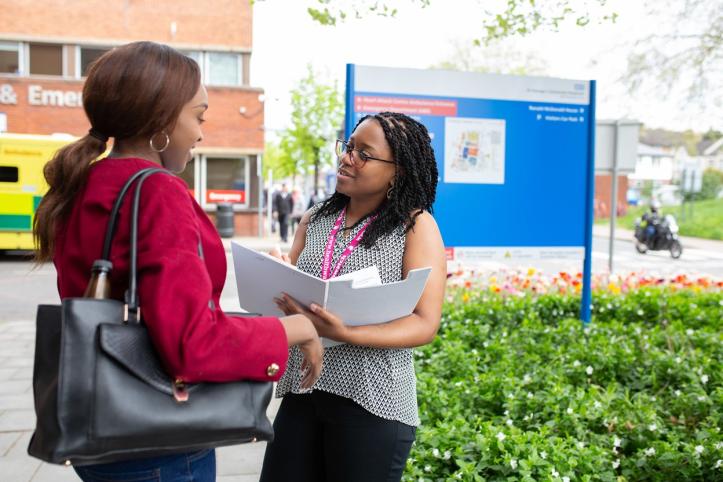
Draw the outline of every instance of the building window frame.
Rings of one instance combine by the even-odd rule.
[[[215,87],[240,87],[244,85],[243,80],[243,58],[242,53],[230,51],[231,52],[223,51],[204,51],[204,62],[205,66],[204,75],[204,84]],[[211,74],[210,70],[211,66],[210,58],[211,54],[227,54],[236,56],[237,60],[237,74],[238,82],[235,84],[219,84],[211,82]]]
[[[82,49],[86,48],[89,49],[102,49],[111,50],[115,47],[111,45],[93,44],[84,44],[80,45],[75,45],[75,68],[74,77],[77,79],[84,79],[86,76],[83,75],[82,68]]]
[[[61,78],[66,77],[65,73],[67,69],[67,55],[65,47],[63,43],[41,42],[23,42],[24,50],[24,65],[26,68],[24,72],[24,76],[55,77]],[[46,45],[60,47],[61,53],[61,74],[34,74],[30,72],[31,61],[30,56],[31,44],[42,45]]]
[[[245,190],[244,203],[232,203],[234,212],[242,212],[248,210],[250,205],[250,196],[251,188],[250,169],[251,155],[222,154],[201,154],[202,161],[199,166],[201,171],[197,177],[202,183],[199,190],[200,204],[205,211],[213,212],[217,210],[217,203],[211,203],[207,202],[208,181],[208,172],[209,158],[216,159],[225,159],[238,160],[242,159],[245,161],[244,166]]]
[[[25,52],[24,43],[20,41],[0,41],[0,44],[9,45],[15,44],[17,46],[18,62],[18,73],[4,72],[0,72],[0,75],[9,75],[22,76],[26,75],[26,71]]]

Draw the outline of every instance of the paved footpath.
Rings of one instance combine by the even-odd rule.
[[[35,321],[29,319],[31,315],[21,316],[22,320],[10,319],[0,309],[0,482],[62,482],[79,480],[72,468],[47,464],[27,455],[27,448],[35,423],[32,392],[32,372],[35,332]],[[222,482],[253,482],[258,481],[266,443],[250,444],[217,449],[217,481]],[[225,309],[237,309],[238,305],[235,295],[235,281],[230,270],[222,304]],[[277,238],[237,238],[236,240],[256,249],[268,250],[278,244]],[[40,274],[36,278],[20,278],[25,284],[55,283],[54,275],[50,277]],[[278,407],[279,400],[273,399],[267,414],[273,419]],[[230,251],[230,240],[224,239],[225,250]],[[285,250],[289,249],[290,243],[283,243],[280,247]],[[35,311],[35,306],[28,307],[27,314]],[[33,287],[27,286],[31,292]]]
[[[35,333],[34,322],[22,321],[0,322],[0,480],[4,482],[59,482],[79,480],[71,468],[47,464],[27,455],[27,448],[35,423],[31,383]],[[245,445],[221,448],[217,450],[217,481],[222,482],[253,482],[258,481],[266,443],[256,443]],[[274,399],[269,409],[269,414],[272,418],[278,407],[278,401]]]

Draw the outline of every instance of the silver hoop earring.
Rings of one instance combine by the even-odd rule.
[[[150,139],[149,140],[149,145],[151,149],[155,152],[160,153],[164,151],[168,148],[170,141],[168,134],[164,131],[160,133],[165,136],[165,142],[162,148],[156,148],[154,145],[153,141],[155,137],[157,134],[152,135]]]

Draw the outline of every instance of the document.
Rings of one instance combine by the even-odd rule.
[[[338,316],[348,325],[355,326],[388,322],[411,314],[419,300],[431,271],[431,267],[411,270],[405,280],[386,284],[381,283],[378,267],[373,266],[328,280],[324,280],[303,272],[291,265],[269,255],[232,242],[232,253],[240,306],[245,310],[267,316],[285,316],[272,300],[285,292],[305,306],[316,303]],[[339,343],[325,340],[325,346],[332,346]]]

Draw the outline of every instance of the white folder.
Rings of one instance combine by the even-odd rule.
[[[316,303],[338,316],[348,325],[355,326],[388,322],[411,314],[420,299],[432,267],[410,270],[406,279],[399,282],[380,284],[377,267],[372,267],[332,279],[324,280],[303,272],[291,265],[271,256],[232,242],[232,253],[240,306],[247,311],[267,316],[285,316],[274,302],[274,298],[286,293],[305,306]],[[325,346],[330,346],[338,343],[325,340]]]

